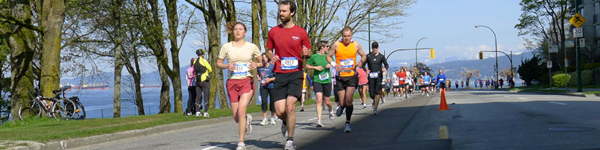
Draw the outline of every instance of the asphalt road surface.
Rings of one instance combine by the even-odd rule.
[[[316,111],[314,105],[306,107],[304,112],[297,111],[297,122],[294,140],[298,149],[433,149],[437,150],[452,149],[480,150],[485,149],[600,149],[600,133],[598,129],[600,125],[600,99],[571,96],[555,95],[513,93],[506,91],[474,90],[452,90],[445,93],[448,106],[453,110],[439,111],[440,93],[435,94],[428,98],[419,94],[411,95],[408,100],[397,100],[388,96],[385,104],[380,105],[379,115],[373,115],[371,107],[363,109],[358,99],[354,101],[355,109],[351,124],[353,129],[353,133],[343,133],[345,114],[333,120],[328,119],[327,113],[323,113],[323,122],[325,126],[321,128],[316,127]],[[208,119],[207,123],[187,128],[145,136],[81,147],[76,149],[120,150],[131,149],[200,149],[204,150],[233,149],[237,146],[238,134],[237,125],[231,117]],[[285,140],[280,131],[281,121],[276,125],[261,126],[262,114],[253,113],[253,132],[245,138],[247,149],[283,149]],[[443,132],[447,131],[447,140],[444,136]],[[372,103],[369,98],[366,103]]]

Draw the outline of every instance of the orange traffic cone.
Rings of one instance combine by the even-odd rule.
[[[446,102],[445,94],[445,90],[442,89],[441,91],[441,95],[440,108],[436,110],[438,110],[442,111],[446,110],[450,110],[452,109],[448,108],[448,106]]]

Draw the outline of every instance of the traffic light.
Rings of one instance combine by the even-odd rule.
[[[430,57],[431,58],[433,58],[431,59],[435,58],[435,50],[434,49],[430,49],[430,54],[431,52]]]
[[[483,58],[483,54],[480,50],[479,55],[479,59],[482,60]]]

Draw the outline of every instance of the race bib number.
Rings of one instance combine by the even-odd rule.
[[[378,78],[378,72],[370,72],[369,75],[370,78]]]
[[[234,68],[232,76],[235,77],[247,76],[247,75],[249,68],[247,63],[236,63],[235,65],[234,63]]]
[[[406,79],[402,77],[399,78],[400,81],[404,81]]]
[[[318,76],[320,80],[326,80],[330,78],[329,73],[325,72],[323,72],[318,75]]]
[[[355,60],[353,59],[342,59],[344,60],[340,60],[340,62],[341,68],[346,69],[353,68],[354,66],[353,61]]]
[[[444,79],[439,79],[439,81],[444,81]]]
[[[283,57],[281,60],[281,69],[284,70],[290,70],[297,69],[298,67],[298,59],[295,57]]]

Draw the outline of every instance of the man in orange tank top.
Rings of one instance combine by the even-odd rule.
[[[338,86],[338,94],[340,98],[340,102],[341,108],[336,110],[336,114],[339,118],[346,107],[346,123],[344,128],[344,132],[347,133],[352,132],[350,125],[350,121],[353,110],[352,98],[355,90],[358,83],[358,77],[355,69],[357,65],[361,67],[366,60],[366,55],[358,42],[352,40],[353,34],[352,29],[348,27],[344,27],[342,31],[342,41],[336,41],[328,53],[327,61],[339,71],[339,77],[336,82],[336,86]],[[361,59],[356,63],[356,56],[357,54],[361,55]],[[332,58],[335,54],[335,61],[333,61]]]

